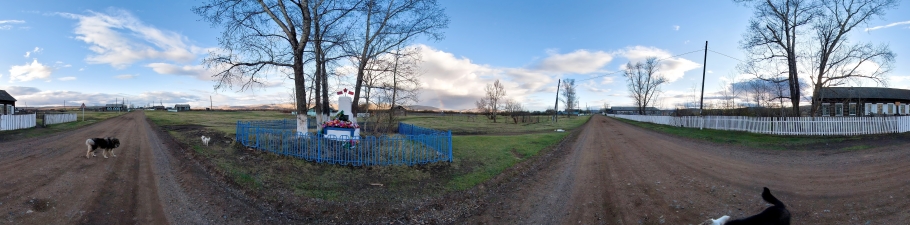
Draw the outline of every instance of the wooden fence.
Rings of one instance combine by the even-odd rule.
[[[872,117],[745,117],[723,116],[708,116],[700,117],[694,116],[682,117],[660,116],[626,115],[609,114],[609,116],[643,122],[683,127],[738,131],[778,135],[852,135],[898,133],[910,132],[910,116]]]
[[[77,114],[70,113],[72,114],[44,114],[44,125],[47,125],[63,123],[72,122],[77,120]]]
[[[36,114],[28,114],[26,115],[0,115],[0,131],[13,130],[29,128],[36,126]]]

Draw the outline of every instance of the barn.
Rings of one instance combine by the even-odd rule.
[[[175,104],[174,109],[178,111],[190,111],[190,105],[188,104]]]
[[[910,115],[910,90],[904,89],[873,87],[826,87],[819,90],[820,106],[821,106],[817,112],[818,116],[885,116]]]
[[[15,103],[17,100],[4,90],[0,90],[0,115],[13,115],[15,112]]]

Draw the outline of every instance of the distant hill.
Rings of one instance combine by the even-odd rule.
[[[411,105],[406,107],[410,110],[417,111],[440,111],[440,109],[435,107],[430,106],[414,105]]]

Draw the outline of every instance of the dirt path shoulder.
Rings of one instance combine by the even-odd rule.
[[[903,224],[910,221],[910,178],[910,143],[857,151],[830,150],[812,151],[781,151],[759,150],[720,145],[675,137],[647,130],[601,116],[595,116],[583,129],[575,142],[556,157],[555,162],[537,172],[531,177],[517,182],[515,190],[493,198],[480,215],[467,219],[464,223],[578,224],[696,224],[708,218],[726,215],[738,218],[756,214],[768,206],[760,197],[761,187],[767,187],[792,210],[794,224]]]
[[[138,111],[75,130],[42,137],[3,143],[0,151],[0,224],[158,224],[243,223],[247,221],[266,221],[278,219],[272,213],[258,206],[250,205],[244,197],[205,173],[200,166],[182,156],[181,150],[172,147],[173,142],[150,125],[143,113]],[[118,156],[105,159],[99,150],[96,157],[85,159],[85,140],[94,137],[115,137],[121,140],[121,146],[114,151]]]

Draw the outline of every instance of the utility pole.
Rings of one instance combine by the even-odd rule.
[[[703,64],[703,75],[702,86],[700,102],[700,111],[699,111],[701,115],[704,115],[703,109],[704,103],[703,105],[704,92],[704,88],[706,69],[706,60],[708,49],[708,41],[706,41],[705,50],[705,52]]]
[[[703,109],[704,103],[703,105],[704,91],[704,86],[706,70],[706,62],[708,50],[708,41],[706,41],[704,58],[703,65],[703,75],[702,86],[700,102],[700,110],[699,112],[702,117],[702,123],[699,129],[703,129],[704,125],[704,113]]]
[[[557,122],[558,122],[558,105],[559,91],[561,83],[561,80],[558,80],[557,90],[556,94],[556,98],[554,108],[554,115],[553,119],[554,123]]]
[[[210,108],[208,109],[213,110],[215,110],[213,108],[213,104],[211,94],[210,96]]]

